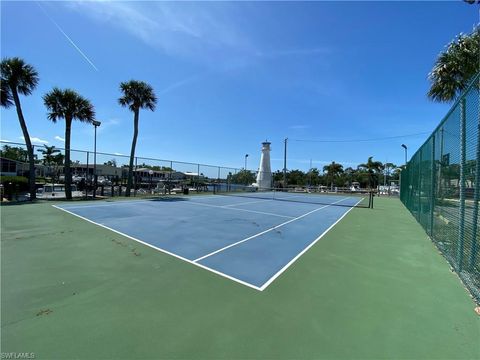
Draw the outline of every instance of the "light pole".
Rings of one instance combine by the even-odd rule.
[[[403,147],[405,151],[405,167],[407,164],[407,146],[404,144],[402,144],[401,147]]]
[[[285,138],[284,141],[284,160],[283,177],[283,187],[286,188],[287,188],[287,181],[286,177],[287,169],[287,146],[288,138]]]
[[[152,191],[152,177],[154,172],[152,172],[154,171],[150,169],[149,171],[150,179],[150,194]]]
[[[248,185],[247,167],[247,159],[249,155],[250,154],[245,154],[245,165],[244,170],[245,172],[244,176],[245,174],[245,185]]]
[[[93,171],[94,179],[94,188],[93,195],[94,199],[96,195],[97,184],[96,165],[96,146],[97,130],[97,126],[98,128],[101,124],[101,122],[96,120],[93,120],[92,123],[94,126],[94,167]]]

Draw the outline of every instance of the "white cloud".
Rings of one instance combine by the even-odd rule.
[[[255,53],[241,26],[235,24],[237,18],[236,5],[227,3],[211,3],[207,4],[185,3],[151,2],[102,2],[79,1],[75,2],[65,2],[66,6],[73,10],[90,17],[96,21],[110,24],[121,29],[142,41],[149,46],[161,50],[169,55],[208,60],[217,57],[227,58],[238,57],[239,53]]]
[[[124,156],[126,155],[121,153],[115,152],[112,154],[119,156]]]
[[[295,130],[299,130],[306,129],[310,127],[309,125],[293,125],[288,128]]]
[[[65,139],[57,135],[56,137],[55,135],[55,139],[62,142],[65,142]]]
[[[0,142],[4,142],[11,143],[13,142],[9,140],[0,139]]]
[[[293,56],[302,56],[322,54],[330,54],[332,49],[326,48],[304,48],[302,49],[284,49],[268,51],[258,51],[255,55],[262,57],[272,57]]]
[[[40,144],[48,144],[49,142],[45,140],[41,139],[37,137],[30,137],[30,141],[33,143]],[[18,138],[24,141],[25,141],[25,140],[24,136],[20,136],[22,137],[20,137]]]

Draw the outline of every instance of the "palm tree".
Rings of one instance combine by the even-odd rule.
[[[43,161],[42,159],[43,164],[47,167],[51,175],[52,179],[51,178],[52,183],[55,183],[58,169],[64,162],[64,156],[59,149],[56,149],[55,146],[50,146],[44,145],[44,148],[36,150],[43,155]]]
[[[123,95],[118,99],[120,106],[127,107],[134,113],[134,130],[129,165],[127,186],[126,191],[126,197],[130,196],[131,190],[133,183],[133,167],[135,154],[135,150],[138,134],[139,110],[146,108],[154,112],[157,101],[157,99],[153,89],[150,85],[142,81],[130,80],[130,81],[120,83],[120,89]]]
[[[455,100],[469,85],[472,79],[480,70],[479,56],[480,54],[480,27],[476,26],[470,34],[466,35],[461,33],[451,42],[442,53],[440,53],[432,70],[428,75],[431,85],[427,95],[430,99],[441,102],[449,102]]]
[[[68,89],[63,90],[55,87],[53,90],[43,96],[44,103],[49,112],[48,115],[48,119],[55,123],[60,119],[65,119],[65,164],[64,168],[65,178],[65,192],[67,200],[72,198],[71,187],[72,177],[71,172],[70,149],[71,129],[72,121],[77,120],[83,122],[92,123],[95,118],[95,113],[94,108],[90,101],[77,93],[74,90]]]
[[[372,184],[375,188],[376,186],[375,181],[376,175],[382,171],[383,169],[383,165],[381,162],[377,161],[373,161],[373,157],[371,155],[368,159],[367,163],[365,163],[358,165],[358,168],[361,169],[366,170],[368,174],[369,183],[369,187],[372,188]]]
[[[392,173],[392,170],[398,167],[394,164],[390,162],[388,162],[383,165],[383,169],[385,170],[385,180],[388,181]],[[386,185],[385,183],[384,185]]]
[[[15,105],[19,121],[27,148],[29,164],[29,182],[30,200],[35,199],[36,192],[35,183],[35,165],[34,152],[23,113],[20,101],[19,94],[26,96],[30,95],[36,87],[39,81],[38,74],[34,67],[26,63],[18,57],[6,58],[2,60],[0,64],[1,82],[1,106],[6,108]]]
[[[335,163],[335,161],[332,162],[332,163],[323,167],[323,171],[326,172],[326,176],[327,180],[331,184],[331,188],[333,191],[333,185],[334,181],[339,175],[343,173],[343,167],[341,164]]]

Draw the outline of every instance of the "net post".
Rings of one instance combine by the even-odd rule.
[[[462,271],[462,267],[464,247],[465,215],[465,182],[466,160],[466,100],[467,99],[463,98],[460,103],[460,180],[460,193],[459,222],[458,243],[457,254],[457,271],[460,272]]]

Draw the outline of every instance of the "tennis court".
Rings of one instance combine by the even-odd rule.
[[[124,202],[101,202],[82,204],[68,204],[55,207],[175,257],[179,259],[255,289],[262,291],[287,269],[290,265],[312,246],[352,209],[363,201],[363,196],[299,194],[288,194],[278,195],[269,199],[265,193],[249,193],[244,196],[223,196],[219,195],[176,197]]]

